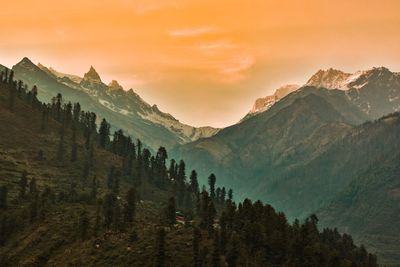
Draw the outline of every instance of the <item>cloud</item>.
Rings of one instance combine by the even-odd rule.
[[[214,54],[218,52],[219,51],[225,51],[228,49],[234,49],[238,47],[238,45],[228,41],[212,41],[210,42],[202,43],[195,46],[194,48],[203,52],[207,54]]]
[[[170,31],[169,30],[169,35],[173,37],[191,37],[203,35],[215,32],[216,30],[215,28],[207,27],[200,27],[198,28],[192,28],[178,29]]]
[[[236,82],[246,79],[246,71],[253,67],[255,63],[255,57],[249,54],[239,54],[241,55],[234,56],[223,62],[220,63],[215,67],[222,76],[222,80],[229,83]]]

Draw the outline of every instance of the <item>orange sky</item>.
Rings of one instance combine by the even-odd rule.
[[[288,83],[302,83],[318,69],[332,67],[350,71],[384,65],[395,71],[400,71],[400,0],[363,1],[355,0],[332,1],[328,0],[277,1],[263,0],[118,0],[111,1],[16,0],[2,2],[0,10],[1,39],[0,44],[0,64],[11,66],[24,56],[60,71],[82,75],[93,65],[106,83],[115,78],[127,89],[132,88],[151,104],[157,103],[161,110],[171,113],[183,122],[198,126],[203,125],[224,126],[237,122],[251,107],[256,98],[270,94],[276,87]]]

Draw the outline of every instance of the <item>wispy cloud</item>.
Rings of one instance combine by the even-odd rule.
[[[211,33],[216,32],[216,29],[211,27],[199,27],[197,28],[192,28],[178,29],[170,31],[169,30],[169,35],[173,37],[191,37],[203,35]]]

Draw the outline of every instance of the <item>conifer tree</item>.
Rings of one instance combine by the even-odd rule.
[[[165,228],[159,228],[157,232],[156,247],[156,252],[155,267],[161,267],[165,266],[165,253],[166,255],[165,249],[165,245],[166,233],[164,229]]]
[[[86,239],[88,235],[88,231],[90,222],[88,217],[87,214],[86,210],[83,210],[80,215],[79,218],[78,226],[79,234],[79,238],[83,240],[85,240]]]
[[[233,191],[234,190],[230,189],[228,191],[228,198],[231,202],[233,199]]]
[[[199,186],[197,178],[197,173],[194,169],[191,173],[190,178],[190,184],[191,192],[197,195],[199,192]]]
[[[132,186],[128,191],[126,197],[126,203],[127,201],[125,212],[125,221],[129,222],[133,222],[134,216],[135,216],[136,202],[136,193],[134,188]]]
[[[8,189],[6,185],[4,185],[0,187],[0,209],[6,209],[7,207],[7,199]]]
[[[214,200],[216,195],[215,188],[216,180],[216,176],[213,174],[211,174],[208,178],[209,190],[211,199]]]
[[[193,233],[193,240],[192,244],[193,250],[193,266],[196,267],[201,267],[200,250],[201,232],[199,228],[195,227],[194,226]]]
[[[37,194],[36,182],[36,178],[34,177],[30,180],[29,187],[29,193],[32,197],[33,194],[33,196]]]
[[[228,265],[228,267],[236,267],[239,256],[239,243],[240,241],[237,235],[238,234],[233,233],[231,239],[229,243],[229,248],[226,257],[226,261]]]
[[[37,218],[38,214],[38,197],[36,193],[31,199],[30,208],[30,221],[32,222]]]
[[[115,196],[111,193],[109,193],[105,195],[103,202],[103,207],[104,223],[107,228],[109,228],[113,222],[114,214]]]
[[[71,162],[75,162],[77,160],[78,146],[76,138],[76,132],[77,130],[75,124],[72,128],[72,139],[71,156]]]
[[[219,244],[219,235],[218,231],[215,231],[214,236],[213,245],[212,262],[212,266],[215,267],[220,267],[221,265],[220,257]]]
[[[91,193],[91,198],[92,200],[96,200],[97,196],[97,190],[98,186],[97,177],[98,176],[94,175],[92,180]]]
[[[120,202],[116,201],[114,203],[114,208],[112,222],[115,230],[118,231],[123,231],[124,227],[122,220],[121,208],[119,203]]]
[[[24,197],[25,199],[27,184],[28,186],[27,173],[25,170],[22,174],[22,175],[19,182],[19,198],[23,199]]]
[[[101,147],[104,148],[105,148],[109,141],[110,131],[110,125],[103,117],[103,119],[100,125],[99,132],[99,142]]]
[[[211,200],[208,205],[207,212],[207,229],[210,237],[214,230],[214,222],[216,214],[216,210],[213,202]]]
[[[96,211],[95,223],[93,229],[93,233],[94,237],[97,237],[101,226],[101,217],[100,213],[101,207],[101,200],[98,200],[97,204]]]
[[[114,184],[115,167],[111,165],[110,170],[107,177],[107,185],[108,189],[112,190],[111,189],[113,188]]]
[[[170,198],[169,199],[168,204],[166,212],[166,219],[168,224],[172,225],[176,223],[176,208],[175,199],[176,198],[172,197]]]
[[[57,159],[60,161],[62,161],[64,156],[64,139],[65,131],[64,126],[62,126],[60,132],[60,137],[57,153]]]

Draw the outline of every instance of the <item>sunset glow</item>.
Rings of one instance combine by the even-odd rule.
[[[255,99],[270,94],[281,85],[291,83],[302,83],[318,69],[332,67],[348,71],[383,65],[394,71],[400,71],[400,4],[399,0],[365,1],[337,1],[315,0],[296,1],[242,0],[177,0],[173,1],[159,0],[74,1],[18,0],[3,2],[0,11],[0,19],[3,37],[0,43],[0,61],[10,67],[25,56],[62,72],[83,75],[93,64],[106,84],[115,78],[127,89],[132,88],[151,104],[156,103],[161,110],[170,113],[183,122],[193,125],[227,126],[240,120],[251,107]]]

